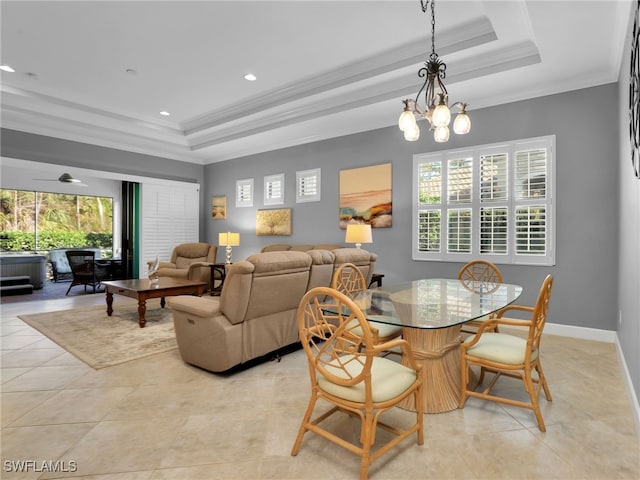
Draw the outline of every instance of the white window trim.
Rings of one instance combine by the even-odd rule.
[[[546,136],[431,153],[413,155],[412,192],[412,260],[425,261],[465,262],[475,259],[483,259],[499,264],[540,265],[555,265],[556,242],[555,237],[555,190],[556,160],[555,135]],[[441,213],[441,252],[429,252],[419,251],[419,212],[426,209],[419,202],[418,166],[422,163],[439,159],[442,163],[442,175],[443,180],[441,198],[446,199],[441,205],[428,208],[432,210],[440,209]],[[524,200],[515,200],[515,152],[535,148],[546,148],[548,153],[546,168],[547,189],[544,201],[534,199]],[[547,250],[545,255],[536,255],[516,254],[515,249],[515,226],[514,215],[517,207],[528,205],[544,205],[546,209],[546,227],[547,231],[546,242]],[[479,183],[479,156],[506,150],[508,154],[508,181],[507,186],[509,194],[506,202],[498,202],[494,205],[480,202]],[[506,254],[480,254],[480,207],[507,206],[509,219],[508,226],[508,246]],[[473,156],[473,197],[470,204],[460,205],[445,202],[448,196],[446,181],[447,161],[451,158],[458,158],[464,155]],[[470,205],[473,211],[471,253],[447,253],[446,222],[448,208],[465,208]]]
[[[264,205],[279,205],[284,204],[285,184],[285,176],[284,172],[279,174],[271,175],[264,177],[264,190],[263,194],[264,198]],[[280,187],[280,194],[277,196],[269,196],[269,192],[272,191],[272,185],[275,185],[279,183]]]
[[[312,202],[316,202],[321,201],[321,168],[312,169],[303,171],[296,171],[296,203]],[[316,193],[313,195],[301,195],[302,188],[301,184],[302,180],[310,177],[315,177],[316,181]]]
[[[237,208],[248,207],[253,207],[254,189],[254,178],[236,180],[236,200],[235,204]],[[242,197],[241,193],[245,188],[248,189],[248,197],[243,200],[240,198]]]

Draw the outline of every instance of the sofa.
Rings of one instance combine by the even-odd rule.
[[[287,244],[271,244],[262,248],[260,252],[283,251],[300,251],[310,253],[319,250],[327,250],[333,253],[335,257],[334,263],[337,265],[348,262],[356,264],[362,272],[366,281],[366,285],[370,285],[374,269],[377,255],[362,249],[351,248],[336,244],[320,244],[316,245],[304,244],[293,245]],[[330,279],[328,285],[330,285]]]
[[[69,248],[57,248],[49,251],[49,262],[51,266],[53,279],[55,283],[61,280],[72,280],[72,271],[66,255],[66,251],[76,251],[80,250],[87,251],[91,251],[95,252],[95,259],[102,259],[102,253],[99,248],[87,247],[71,247]]]
[[[346,248],[336,257],[336,251],[313,249],[308,251],[286,250],[263,252],[252,255],[245,260],[236,262],[229,266],[220,297],[198,297],[186,296],[168,297],[167,306],[172,310],[175,332],[180,354],[185,362],[213,372],[223,372],[297,343],[298,335],[296,316],[298,305],[303,295],[311,288],[318,286],[330,286],[333,272],[338,262],[347,262],[359,264],[359,268],[369,271],[377,258],[376,254],[353,248]],[[365,257],[370,260],[365,266]]]

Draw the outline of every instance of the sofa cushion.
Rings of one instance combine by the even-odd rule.
[[[301,271],[308,271],[312,261],[311,257],[307,253],[301,252],[283,252],[273,251],[249,256],[246,260],[255,266],[254,273],[254,277],[267,276],[278,274],[289,273]]]
[[[335,258],[335,264],[338,265],[344,263],[352,263],[359,266],[362,265],[369,265],[371,262],[373,254],[367,250],[355,248],[341,248],[333,251]]]
[[[315,249],[305,252],[312,258],[312,262],[308,287],[307,285],[307,290],[321,286],[325,287],[330,286],[333,274],[333,267],[335,258],[334,253],[328,250]]]
[[[291,247],[290,245],[286,244],[271,244],[273,245],[269,245],[262,248],[261,252],[282,251],[288,251]]]
[[[195,257],[191,258],[180,256],[177,257],[175,263],[177,269],[188,269],[191,264],[197,262],[207,262],[207,255],[200,257]]]
[[[308,252],[306,251],[311,250],[315,247],[314,246],[309,244],[303,244],[301,245],[295,245],[291,246],[289,250],[291,251],[295,251]]]
[[[316,245],[312,248],[316,249],[320,249],[333,251],[333,250],[345,248],[344,246],[336,244],[318,244],[320,245]]]

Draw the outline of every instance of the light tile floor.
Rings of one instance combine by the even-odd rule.
[[[105,480],[292,479],[357,479],[360,461],[354,455],[312,434],[306,435],[297,458],[289,455],[308,400],[308,375],[302,350],[284,356],[280,362],[268,362],[232,375],[216,375],[183,364],[178,350],[95,371],[19,320],[16,315],[104,303],[103,295],[85,295],[57,300],[5,304],[1,306],[2,456],[1,479],[44,479],[70,477]],[[370,479],[640,479],[640,446],[614,345],[545,335],[542,348],[543,362],[553,396],[553,403],[541,400],[547,433],[538,431],[532,412],[470,398],[463,410],[425,416],[425,442],[422,447],[410,438],[373,464]],[[34,461],[40,471],[47,464],[75,472],[35,472],[31,463],[29,471],[10,471],[20,461]],[[518,382],[506,378],[497,383],[503,391],[522,395]],[[358,430],[352,419],[344,419],[335,427],[345,432]],[[412,414],[395,408],[394,421],[409,420]]]

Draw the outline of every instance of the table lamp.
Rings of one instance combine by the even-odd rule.
[[[224,233],[219,233],[219,246],[226,246],[226,264],[231,264],[232,250],[232,246],[239,246],[239,233],[228,232]]]
[[[345,242],[348,243],[355,243],[356,248],[360,248],[362,243],[372,243],[372,238],[371,225],[367,224],[348,224],[346,229]]]

